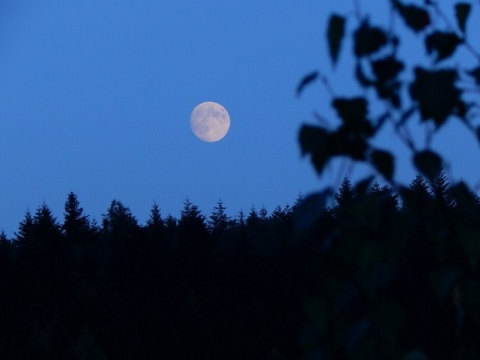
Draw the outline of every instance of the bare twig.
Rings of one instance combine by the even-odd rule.
[[[327,119],[318,113],[319,112],[314,111],[313,114],[314,118],[324,127],[327,129],[331,129],[331,126]]]
[[[427,124],[426,128],[425,137],[425,144],[427,148],[430,148],[431,143],[433,138],[434,130],[432,127]]]
[[[457,29],[451,22],[438,5],[436,3],[432,5],[433,8],[437,14],[445,23],[450,30],[457,33],[463,41],[463,44],[472,55],[479,61],[480,61],[480,55],[475,49],[466,39],[464,35],[458,33]]]
[[[393,113],[391,106],[390,105],[387,109],[390,115],[387,119],[392,122],[394,130],[397,134],[403,143],[413,152],[415,152],[415,146],[412,135],[411,135],[409,130],[406,125],[406,124],[401,121],[394,121],[394,117],[392,113]],[[402,124],[399,123],[402,122]]]
[[[319,76],[320,76],[320,80],[323,84],[332,98],[336,97],[335,96],[334,92],[329,83],[327,77],[320,73]]]

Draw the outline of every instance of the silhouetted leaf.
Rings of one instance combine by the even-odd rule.
[[[388,99],[392,105],[397,109],[400,107],[401,103],[399,92],[401,85],[399,81],[392,81],[388,82],[378,82],[375,84],[375,88],[380,99]]]
[[[353,139],[369,137],[375,134],[375,129],[367,118],[368,109],[367,108],[368,104],[366,99],[362,97],[349,98],[351,99],[343,98],[336,98],[332,101],[332,105],[341,119],[343,123],[338,132],[334,137],[337,137],[336,141],[344,142],[347,139]],[[332,143],[332,147],[337,144]]]
[[[364,20],[354,34],[354,53],[357,58],[370,55],[376,52],[386,45],[388,38],[386,32],[382,29],[378,27],[371,27],[367,20]]]
[[[364,161],[366,157],[366,152],[369,147],[366,141],[364,136],[353,131],[345,127],[340,127],[337,131],[330,133],[328,139],[328,145],[329,153],[333,156],[347,156],[355,160],[359,160]]]
[[[459,103],[461,91],[455,85],[458,75],[456,70],[449,69],[433,70],[427,70],[417,67],[415,70],[415,80],[410,86],[410,95],[413,101],[418,101],[422,121],[433,119],[438,128],[443,125],[447,118],[454,113]]]
[[[346,124],[354,122],[359,119],[364,119],[366,116],[368,111],[367,108],[367,102],[365,98],[361,97],[350,98],[352,99],[340,98],[335,98],[332,102],[333,106],[337,112],[338,115],[343,121]]]
[[[455,51],[459,44],[463,42],[456,34],[452,32],[447,32],[435,31],[428,35],[425,40],[426,49],[428,54],[434,54],[436,58],[435,61],[438,62],[445,59],[449,58]]]
[[[476,83],[476,85],[480,86],[480,67],[477,67],[469,71],[467,71],[467,75],[468,74],[472,77],[473,77]]]
[[[457,23],[462,33],[465,33],[466,27],[466,22],[471,10],[471,5],[467,3],[457,3],[455,6],[455,13],[457,21]]]
[[[399,94],[400,86],[400,82],[396,79],[399,73],[403,70],[404,66],[403,62],[398,61],[394,56],[390,55],[384,58],[371,62],[372,70],[377,80],[374,84],[378,95],[382,99],[387,99],[396,108],[400,108],[400,98]]]
[[[428,12],[423,8],[413,5],[403,5],[400,1],[396,0],[392,0],[394,7],[399,13],[405,22],[407,26],[411,28],[414,32],[419,32],[425,29],[430,23],[430,16]]]
[[[344,37],[345,19],[344,17],[334,14],[330,18],[327,33],[328,43],[329,47],[329,51],[332,62],[334,65],[337,63],[338,57],[341,47],[341,43]]]
[[[390,55],[386,57],[372,62],[372,69],[374,74],[379,81],[384,82],[396,78],[400,72],[404,69],[404,64],[393,56]]]
[[[317,126],[303,125],[300,130],[299,135],[299,139],[302,155],[309,153],[313,153],[317,151],[322,145],[325,142],[328,132],[324,129]]]
[[[317,222],[320,217],[325,210],[327,201],[333,194],[333,190],[329,187],[320,192],[309,195],[296,207],[293,215],[293,219],[294,231],[298,234],[303,233],[311,229],[313,225]]]
[[[319,75],[320,74],[316,71],[313,72],[305,76],[301,81],[297,87],[297,96],[300,96],[301,92],[304,90],[305,86],[309,85],[311,83],[316,80]]]
[[[394,158],[391,153],[386,151],[380,150],[373,150],[371,157],[371,161],[374,166],[387,180],[391,180],[393,176],[394,168]]]
[[[304,125],[301,129],[299,135],[299,139],[302,155],[309,153],[311,154],[311,160],[317,172],[320,173],[322,172],[324,167],[328,161],[331,155],[329,151],[328,144],[329,135],[327,131],[319,127]]]
[[[439,155],[434,152],[430,150],[424,150],[415,154],[413,159],[415,167],[432,183],[436,177],[440,172],[442,168],[442,159]]]

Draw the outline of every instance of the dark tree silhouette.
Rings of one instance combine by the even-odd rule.
[[[75,234],[80,236],[85,235],[90,229],[90,225],[88,220],[88,216],[83,215],[83,210],[81,207],[76,195],[72,191],[68,195],[65,205],[64,222],[62,228],[67,238],[71,238]]]
[[[324,206],[319,219],[307,233],[293,234],[293,206],[276,206],[269,215],[265,208],[261,219],[253,206],[246,219],[242,212],[232,220],[221,202],[207,222],[197,206],[187,198],[178,220],[170,214],[163,220],[158,205],[154,204],[145,226],[140,226],[128,207],[114,199],[103,217],[101,229],[89,222],[74,193],[67,194],[64,225],[59,225],[47,205],[42,203],[33,216],[27,212],[12,243],[0,235],[0,291],[0,317],[0,345],[5,358],[19,359],[36,358],[158,358],[189,359],[193,358],[234,359],[301,358],[308,349],[322,349],[328,358],[349,358],[351,353],[360,358],[385,357],[401,358],[409,351],[422,351],[441,359],[460,354],[471,357],[478,353],[476,338],[480,324],[475,295],[480,288],[477,281],[480,252],[480,210],[477,197],[464,186],[446,184],[443,191],[452,203],[446,221],[439,222],[440,208],[435,202],[432,184],[417,176],[409,189],[417,201],[398,206],[398,197],[391,187],[375,184],[359,191],[346,177],[336,197],[341,201],[332,207]],[[221,238],[215,236],[213,220],[226,227]],[[296,211],[303,211],[300,203],[295,205]]]
[[[207,240],[208,232],[205,217],[198,208],[198,206],[194,204],[187,198],[184,202],[184,206],[181,212],[178,222],[178,232],[180,237],[184,242],[184,246],[193,250],[207,247]]]
[[[337,204],[340,208],[345,207],[346,207],[352,203],[356,196],[355,190],[350,181],[347,177],[344,177],[344,178],[337,193],[335,195],[335,199],[337,203]]]
[[[224,236],[230,225],[230,217],[226,213],[226,208],[221,200],[218,201],[211,214],[208,221],[208,228],[216,242],[221,241],[222,237]]]
[[[160,210],[158,204],[155,202],[152,207],[149,219],[147,221],[147,227],[151,228],[151,229],[159,232],[163,229],[164,225],[164,221],[161,216]]]

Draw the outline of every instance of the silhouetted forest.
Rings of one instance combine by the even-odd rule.
[[[154,204],[146,225],[140,225],[127,206],[114,199],[99,225],[88,219],[74,193],[67,194],[63,222],[57,221],[45,203],[32,214],[27,212],[12,240],[2,234],[0,244],[0,358],[6,359],[313,359],[329,352],[324,342],[334,350],[336,358],[356,358],[357,345],[362,338],[380,339],[375,348],[369,348],[369,358],[403,358],[406,349],[419,349],[436,359],[478,359],[480,328],[480,288],[478,281],[480,218],[480,200],[459,184],[452,188],[442,172],[430,186],[420,175],[414,180],[400,203],[398,195],[387,186],[361,184],[354,187],[346,177],[334,197],[335,203],[325,207],[314,225],[305,227],[301,220],[307,217],[308,206],[297,210],[300,199],[292,206],[277,207],[269,215],[264,208],[230,218],[220,200],[209,216],[204,215],[192,201],[186,200],[179,218],[161,216],[159,206]],[[388,328],[382,327],[384,317],[389,317]]]

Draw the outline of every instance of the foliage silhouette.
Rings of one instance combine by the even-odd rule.
[[[357,8],[354,29],[350,35],[353,43],[354,78],[363,91],[361,96],[348,98],[332,95],[331,105],[340,120],[340,125],[334,129],[316,125],[302,125],[298,136],[301,153],[309,157],[316,172],[321,175],[328,164],[339,157],[366,164],[374,174],[355,184],[345,177],[335,196],[336,206],[331,210],[318,203],[316,210],[310,200],[334,193],[331,186],[308,197],[295,213],[297,237],[313,242],[322,238],[322,245],[311,253],[312,271],[318,277],[319,289],[304,301],[304,311],[307,318],[302,337],[307,358],[332,359],[480,359],[480,348],[474,339],[480,331],[480,274],[477,269],[480,258],[480,218],[478,197],[461,181],[450,185],[444,170],[446,163],[442,155],[431,149],[432,138],[448,123],[457,121],[479,140],[479,131],[475,124],[473,109],[478,105],[467,92],[479,92],[479,68],[462,68],[455,56],[463,48],[478,62],[480,57],[468,41],[468,21],[472,6],[470,2],[455,1],[453,10],[455,23],[451,22],[436,2],[426,1],[417,5],[390,0],[391,16],[400,18],[421,42],[431,66],[412,63],[411,59],[401,59],[399,51],[404,35],[393,27],[393,19],[388,28],[372,24],[366,14],[361,14]],[[389,121],[411,155],[411,164],[419,174],[408,187],[397,181],[396,156],[391,150],[377,148],[374,142]],[[338,65],[342,45],[352,18],[332,13],[327,28],[328,51],[333,64]],[[425,130],[425,143],[419,144],[408,134],[407,127],[416,117]],[[318,79],[327,84],[328,80],[317,71],[317,76],[308,76],[301,80],[297,95]],[[382,187],[371,182],[379,175],[389,185]]]
[[[469,3],[457,2],[455,8],[457,28],[452,28],[438,5],[431,1],[421,6],[404,4],[397,0],[391,0],[392,12],[404,20],[407,26],[423,39],[426,53],[433,61],[431,69],[408,63],[399,58],[400,36],[394,29],[371,25],[367,17],[359,15],[358,24],[352,35],[356,80],[362,88],[375,90],[376,98],[370,91],[361,96],[351,98],[337,97],[332,98],[332,105],[341,120],[341,125],[336,129],[330,130],[320,126],[304,125],[300,131],[299,138],[302,154],[308,154],[317,172],[322,173],[325,166],[335,158],[341,156],[368,164],[394,186],[400,185],[395,182],[395,156],[389,151],[375,148],[372,141],[382,130],[387,120],[393,123],[397,133],[412,153],[412,162],[416,169],[432,181],[444,165],[444,158],[429,148],[431,140],[428,135],[422,151],[404,131],[412,118],[418,116],[428,129],[431,123],[437,130],[450,121],[459,120],[477,137],[477,131],[472,120],[474,103],[467,100],[471,84],[465,85],[458,80],[465,80],[465,74],[475,79],[478,91],[478,69],[462,69],[452,65],[438,67],[437,63],[452,59],[458,48],[465,47],[477,61],[479,56],[467,41],[466,27],[471,7]],[[335,65],[338,61],[343,37],[347,34],[344,29],[350,19],[332,13],[328,26],[327,37],[331,60]],[[325,82],[325,77],[317,71],[305,77],[296,90],[299,94],[310,84],[320,78]],[[386,111],[378,115],[377,120],[368,110],[374,101],[384,103]],[[440,21],[447,22],[448,31],[441,28]]]

